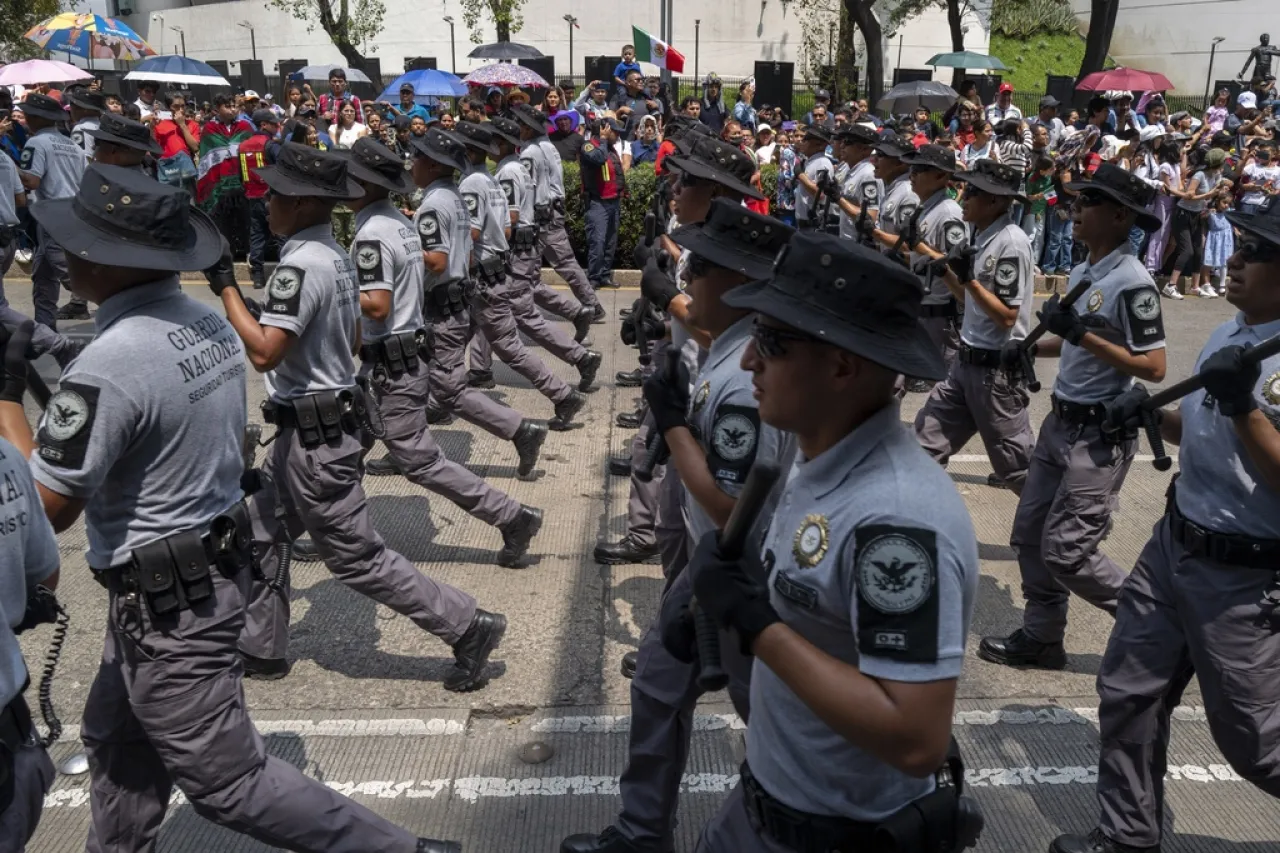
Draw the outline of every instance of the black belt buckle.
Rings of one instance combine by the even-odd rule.
[[[1210,557],[1210,534],[1206,530],[1191,522],[1183,519],[1182,530],[1183,548],[1195,557]]]

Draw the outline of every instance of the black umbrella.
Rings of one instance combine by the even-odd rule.
[[[468,57],[476,59],[500,60],[507,59],[514,60],[543,58],[544,54],[532,46],[511,42],[498,42],[479,46],[470,51]]]
[[[932,81],[909,81],[896,85],[878,101],[877,106],[893,115],[909,114],[921,107],[927,108],[932,112],[946,110],[956,102],[959,96],[955,90],[943,83]]]

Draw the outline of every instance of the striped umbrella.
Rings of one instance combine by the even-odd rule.
[[[66,12],[58,15],[26,32],[25,37],[43,49],[52,52],[59,52],[88,59],[123,60],[134,60],[157,54],[141,37],[128,26],[117,19],[94,14]]]

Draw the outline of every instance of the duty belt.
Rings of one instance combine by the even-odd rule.
[[[762,787],[745,762],[741,765],[741,781],[746,809],[754,824],[777,843],[796,853],[831,853],[835,851],[857,851],[870,850],[877,824],[804,812],[783,804]]]
[[[1189,555],[1239,567],[1267,570],[1276,570],[1280,565],[1280,540],[1257,539],[1239,534],[1224,534],[1207,529],[1189,520],[1178,511],[1175,494],[1175,485],[1171,484],[1168,491],[1167,510],[1170,520],[1173,539],[1186,550]]]
[[[955,299],[949,299],[943,303],[933,304],[925,303],[920,306],[920,312],[919,316],[923,318],[937,318],[941,317],[952,318],[960,316],[959,307]]]
[[[424,310],[429,320],[436,320],[446,318],[466,310],[467,306],[466,290],[468,283],[464,280],[458,280],[448,283],[438,284],[426,291],[424,299]]]
[[[472,266],[469,273],[473,280],[483,287],[490,287],[502,284],[506,277],[506,263],[503,254],[495,254]]]
[[[1101,425],[1106,420],[1106,407],[1104,403],[1093,403],[1089,404],[1077,403],[1061,399],[1053,395],[1050,400],[1053,413],[1060,419],[1067,423],[1078,426],[1088,426]]]
[[[304,448],[309,449],[340,440],[343,434],[358,435],[361,424],[361,415],[365,405],[363,394],[355,387],[338,391],[328,391],[307,395],[288,402],[277,402],[269,400],[263,403],[262,410],[265,422],[279,427],[281,431],[288,429],[295,429]]]
[[[1001,350],[996,350],[976,348],[961,342],[957,357],[961,363],[987,368],[1001,367]]]
[[[420,359],[425,358],[427,335],[425,329],[418,329],[414,331],[394,334],[382,339],[362,345],[360,352],[361,360],[383,370],[392,378],[398,378],[406,372],[412,372],[417,370]]]

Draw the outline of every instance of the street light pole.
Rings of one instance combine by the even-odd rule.
[[[700,39],[700,19],[695,19],[695,75],[694,86],[695,92],[701,93],[701,81],[699,69]]]
[[[256,61],[256,37],[254,28],[250,22],[246,21],[239,22],[238,26],[248,29],[251,41],[251,51],[252,59]]]
[[[563,19],[569,24],[569,76],[572,77],[574,73],[574,30],[578,25],[578,19],[574,16],[570,14],[564,14]]]
[[[451,54],[451,70],[456,76],[456,43],[454,35],[455,31],[455,22],[452,16],[446,16],[442,19],[450,26]]]
[[[185,44],[185,34],[183,28],[176,26],[171,26],[170,29],[178,33],[179,33],[181,41],[181,50],[184,58],[187,54]]]
[[[1217,47],[1221,42],[1225,41],[1225,37],[1215,37],[1211,44],[1211,50],[1209,64],[1206,79],[1205,96],[1206,110],[1210,102],[1210,95],[1214,62]]]

